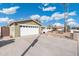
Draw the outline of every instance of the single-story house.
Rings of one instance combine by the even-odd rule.
[[[54,23],[53,26],[54,30],[59,31],[63,31],[64,29],[64,24],[58,23]]]
[[[23,20],[25,21],[20,21],[14,22],[9,25],[10,29],[10,37],[18,37],[22,36],[31,35],[40,34],[41,32],[41,25],[38,21],[34,20]]]
[[[62,26],[58,26],[54,27],[56,31],[62,31],[63,32],[64,31],[64,27]]]

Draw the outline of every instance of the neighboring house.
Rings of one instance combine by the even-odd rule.
[[[57,26],[54,28],[58,31],[64,31],[64,27],[62,26]]]
[[[52,31],[53,29],[47,27],[47,26],[43,26],[41,27],[42,29],[42,33],[46,33]]]
[[[14,22],[10,24],[10,37],[18,37],[22,36],[31,35],[40,34],[41,32],[41,24],[38,22],[34,20],[23,20],[25,21],[20,21]]]
[[[58,23],[57,22],[53,24],[53,26],[54,30],[59,31],[63,31],[64,27],[64,24]]]
[[[61,26],[56,26],[57,31],[59,29],[63,29],[65,27]]]

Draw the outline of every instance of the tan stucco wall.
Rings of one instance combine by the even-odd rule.
[[[20,28],[18,24],[15,26],[15,37],[19,37],[20,35]]]
[[[10,26],[10,37],[15,37],[15,25],[14,24]]]

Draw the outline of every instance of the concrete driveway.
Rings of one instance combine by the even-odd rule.
[[[25,55],[26,56],[77,56],[77,41],[72,40],[67,38],[59,37],[56,36],[56,37],[49,34],[42,34],[38,40],[38,42],[32,47],[31,47]]]
[[[21,55],[30,45],[39,35],[31,35],[33,36],[28,36],[20,37],[13,39],[8,39],[10,38],[5,39],[1,39],[0,42],[0,56],[21,56]]]

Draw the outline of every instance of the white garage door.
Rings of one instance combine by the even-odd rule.
[[[20,35],[23,36],[30,35],[39,34],[39,26],[33,26],[35,25],[29,26],[25,25],[21,25],[20,28]]]

